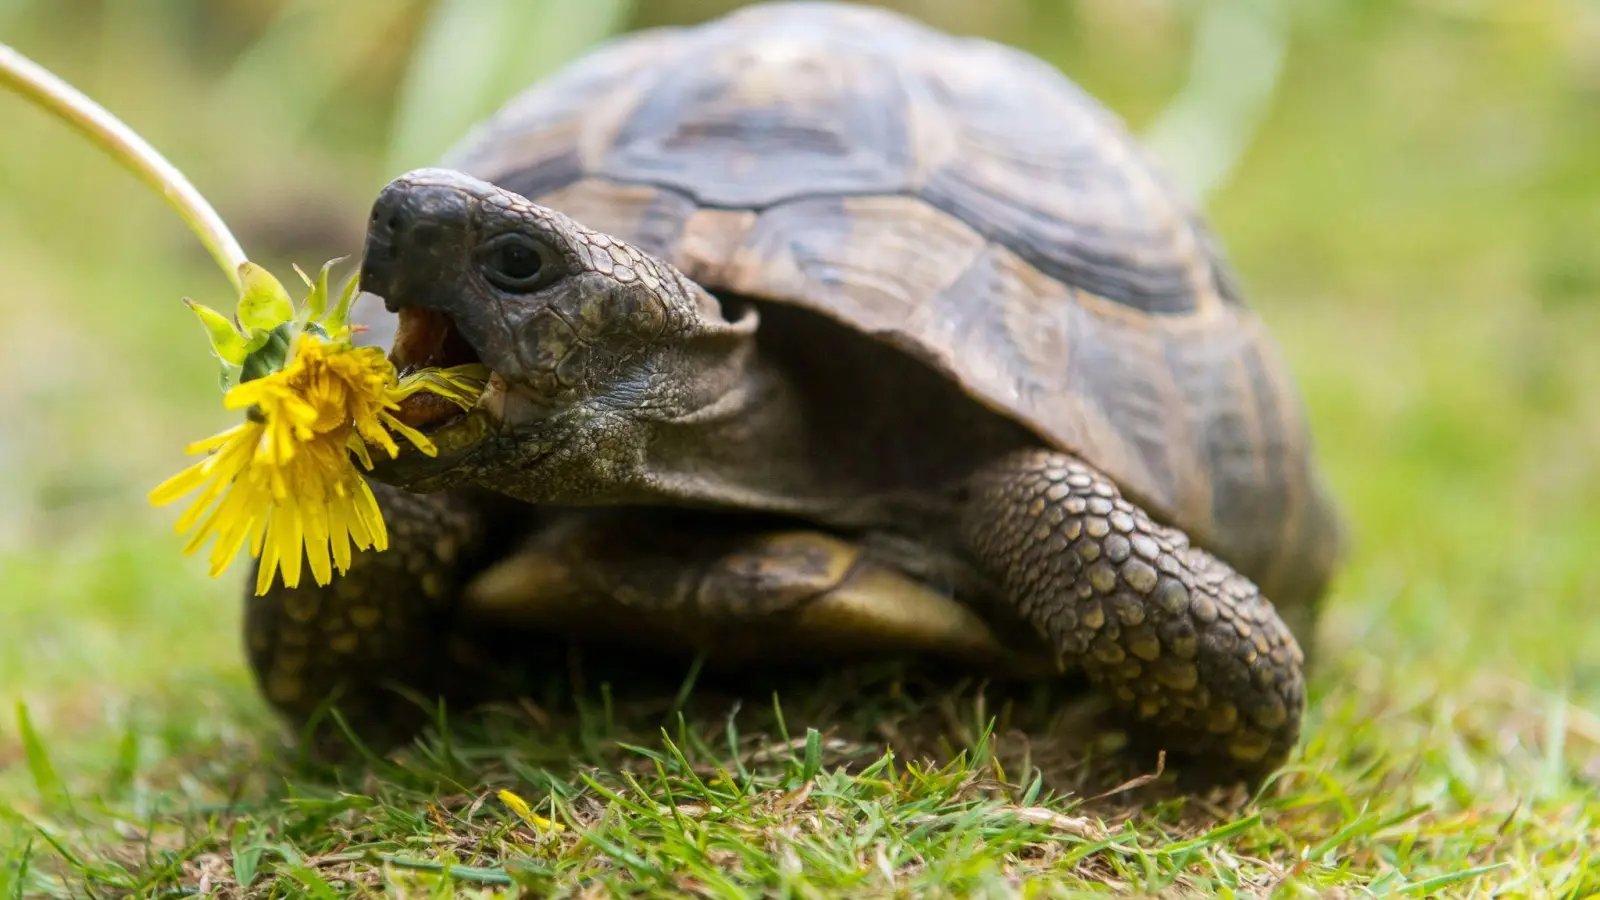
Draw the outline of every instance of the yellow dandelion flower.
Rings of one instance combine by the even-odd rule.
[[[348,315],[357,282],[351,278],[337,304],[329,307],[328,272],[338,259],[324,266],[316,283],[296,269],[311,291],[298,309],[275,277],[250,261],[214,209],[175,167],[119,118],[53,74],[0,43],[0,83],[73,128],[162,195],[209,250],[240,294],[233,317],[185,300],[198,317],[220,362],[226,408],[249,410],[244,423],[189,446],[189,452],[208,455],[152,491],[150,500],[159,506],[199,488],[200,494],[178,521],[178,531],[195,530],[187,552],[192,552],[213,535],[212,574],[220,574],[248,539],[252,555],[265,555],[255,590],[263,594],[277,571],[289,587],[298,584],[303,553],[318,584],[330,582],[333,568],[346,572],[354,547],[386,549],[387,536],[379,506],[351,457],[371,468],[368,444],[398,454],[391,430],[431,455],[436,450],[428,439],[392,415],[406,396],[425,389],[469,408],[483,389],[482,366],[420,371],[400,380],[381,350],[352,346]]]
[[[264,594],[278,573],[289,588],[299,585],[303,556],[317,584],[328,584],[334,571],[347,572],[354,549],[387,549],[387,532],[375,496],[354,463],[371,468],[370,446],[377,446],[393,457],[400,451],[391,431],[430,456],[437,452],[431,440],[393,415],[403,399],[421,390],[436,392],[466,409],[481,392],[481,381],[469,369],[425,370],[402,381],[380,348],[351,346],[346,318],[352,290],[326,316],[326,266],[303,309],[296,312],[277,281],[256,266],[244,274],[239,319],[247,330],[241,335],[227,317],[192,302],[224,366],[224,379],[243,378],[223,395],[225,408],[248,411],[245,422],[187,447],[189,453],[207,455],[150,492],[151,503],[164,506],[193,491],[200,491],[175,525],[179,532],[194,531],[184,552],[192,554],[212,538],[211,575],[221,575],[243,546],[261,560],[255,591]]]

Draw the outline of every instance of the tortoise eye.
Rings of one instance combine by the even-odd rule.
[[[512,293],[527,293],[544,286],[553,280],[559,272],[559,265],[554,253],[546,245],[524,234],[508,233],[494,238],[483,247],[479,264],[485,278],[496,287]]]

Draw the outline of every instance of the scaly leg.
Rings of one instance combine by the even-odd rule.
[[[1053,645],[1065,665],[1083,670],[1093,683],[1110,693],[1141,735],[1158,739],[1173,756],[1192,756],[1248,778],[1260,777],[1283,762],[1298,738],[1304,701],[1303,652],[1273,607],[1251,583],[1213,555],[1191,546],[1183,532],[1154,523],[1145,512],[1126,500],[1108,478],[1072,456],[1049,451],[1028,451],[1004,458],[979,473],[972,482],[960,526],[974,559],[994,578],[1005,598]]]
[[[274,707],[299,729],[330,698],[359,736],[385,746],[410,736],[427,718],[427,712],[393,689],[408,689],[430,699],[443,692],[450,663],[445,639],[462,582],[476,571],[486,535],[487,509],[481,501],[455,492],[415,495],[381,484],[372,485],[389,530],[390,546],[385,552],[357,552],[348,571],[323,587],[306,577],[292,590],[275,581],[265,596],[254,595],[254,575],[249,580],[244,639],[258,685]]]
[[[395,688],[429,701],[444,695],[455,708],[493,697],[503,676],[508,684],[539,667],[563,666],[549,654],[564,639],[592,638],[626,657],[625,643],[678,655],[703,653],[716,662],[818,661],[854,653],[865,658],[884,651],[929,652],[1028,675],[1049,663],[1002,644],[976,614],[947,595],[873,558],[858,546],[819,531],[767,529],[671,511],[614,510],[552,512],[528,532],[519,550],[486,561],[488,515],[483,502],[452,494],[413,495],[375,484],[392,536],[387,552],[359,554],[348,572],[325,587],[305,584],[291,591],[276,583],[265,597],[250,596],[245,633],[258,681],[271,703],[300,728],[329,697],[358,736],[378,750],[407,739],[428,722],[427,711]],[[522,526],[503,517],[495,526]]]

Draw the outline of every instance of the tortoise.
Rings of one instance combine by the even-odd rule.
[[[1076,677],[1103,695],[1129,734],[1203,765],[1258,776],[1279,767],[1298,740],[1305,703],[1305,650],[1342,536],[1287,365],[1202,217],[1101,104],[1043,60],[984,39],[951,36],[884,8],[795,1],[751,6],[698,26],[642,30],[616,38],[510,100],[433,166],[395,177],[374,200],[359,273],[369,339],[387,345],[398,368],[480,362],[492,372],[484,397],[469,411],[412,403],[402,413],[440,446],[436,457],[405,451],[371,473],[392,541],[326,586],[282,587],[248,600],[245,639],[260,689],[289,721],[304,725],[331,695],[358,733],[400,735],[404,694],[444,697],[476,629],[612,641],[619,652],[695,653],[736,666],[906,656],[1032,681]]]

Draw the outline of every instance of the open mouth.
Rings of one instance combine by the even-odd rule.
[[[442,312],[407,305],[399,310],[397,328],[389,357],[401,378],[421,368],[447,368],[481,363],[478,354],[459,332],[450,318]],[[394,415],[403,422],[426,433],[444,428],[463,418],[467,414],[458,405],[435,393],[421,390],[405,399]],[[492,374],[487,389],[477,405],[482,407],[491,394],[503,392],[503,382],[498,374]]]

